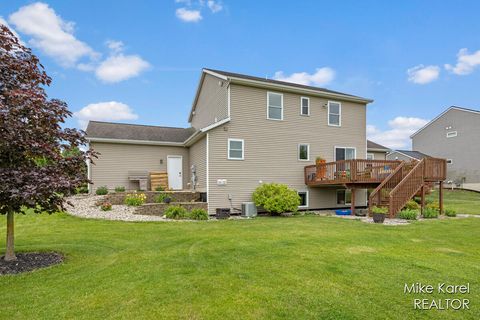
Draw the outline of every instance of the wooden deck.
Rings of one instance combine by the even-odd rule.
[[[306,166],[304,170],[305,174],[305,184],[313,187],[317,186],[338,185],[363,184],[379,184],[395,170],[400,165],[401,161],[381,160],[373,160],[355,159],[353,160],[344,160],[326,163],[318,166],[314,165]]]
[[[355,189],[374,189],[369,198],[369,207],[376,206],[385,206],[389,208],[389,216],[393,217],[404,206],[407,201],[420,192],[422,197],[422,211],[424,206],[424,199],[426,188],[436,182],[440,182],[440,192],[443,182],[446,178],[446,159],[426,158],[419,161],[407,162],[403,161],[354,159],[331,162],[317,165],[312,165],[304,167],[304,174],[305,184],[311,187],[324,187],[338,185],[351,189],[352,193],[351,208],[353,215],[355,206]],[[443,208],[441,192],[440,193],[440,213]]]

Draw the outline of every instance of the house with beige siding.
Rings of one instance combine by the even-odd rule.
[[[302,200],[300,209],[315,209],[366,206],[368,183],[379,184],[399,162],[385,160],[386,147],[371,144],[370,154],[375,160],[367,160],[366,117],[367,106],[372,100],[331,90],[210,69],[203,69],[188,118],[191,128],[175,128],[94,122],[89,122],[87,134],[91,147],[102,154],[89,169],[89,175],[94,184],[92,188],[105,185],[112,190],[115,186],[123,185],[130,189],[138,188],[138,175],[164,171],[168,173],[168,184],[171,189],[193,189],[206,194],[210,214],[214,214],[216,208],[240,209],[243,202],[252,202],[252,192],[261,184],[270,182],[283,183],[297,190]],[[325,175],[313,181],[311,171],[317,157],[324,158],[327,168]]]
[[[387,158],[387,154],[392,151],[388,148],[384,146],[374,142],[370,140],[367,140],[367,159],[370,160],[386,160]]]

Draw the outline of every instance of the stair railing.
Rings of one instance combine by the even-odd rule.
[[[403,160],[378,186],[369,196],[369,212],[373,206],[379,206],[384,202],[389,201],[390,190],[394,188],[401,180],[403,178],[403,174],[405,163]]]
[[[420,160],[398,184],[390,191],[389,196],[389,213],[390,217],[394,217],[396,213],[400,211],[404,206],[420,189],[424,185],[425,179],[424,180],[425,159]]]

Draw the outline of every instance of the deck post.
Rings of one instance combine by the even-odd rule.
[[[355,215],[355,188],[351,188],[351,215]]]
[[[425,205],[425,185],[426,184],[422,185],[421,190],[421,213],[423,216]]]
[[[443,181],[440,181],[439,190],[439,205],[440,215],[443,215]]]

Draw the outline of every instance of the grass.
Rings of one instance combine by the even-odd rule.
[[[459,190],[452,190],[444,189],[444,207],[449,208],[456,209],[457,213],[464,214],[480,214],[480,193],[475,192],[471,191]],[[438,190],[435,190],[427,196],[427,199],[438,202]]]
[[[480,219],[449,219],[413,223],[407,226],[391,227],[329,217],[308,216],[285,218],[258,218],[253,220],[155,223],[139,223],[81,219],[62,214],[52,215],[29,215],[16,217],[16,237],[17,251],[59,251],[67,256],[64,264],[26,274],[0,277],[0,302],[1,318],[30,319],[74,318],[83,319],[317,319],[393,319],[397,318],[444,319],[478,319],[480,315],[480,236]],[[470,299],[472,308],[466,311],[413,311],[413,298],[453,298],[440,295],[407,295],[403,293],[404,284],[413,282],[462,284],[470,282],[471,292],[468,296],[452,296]],[[5,235],[5,218],[0,220],[0,234]],[[0,240],[1,256],[5,244],[3,235]]]

